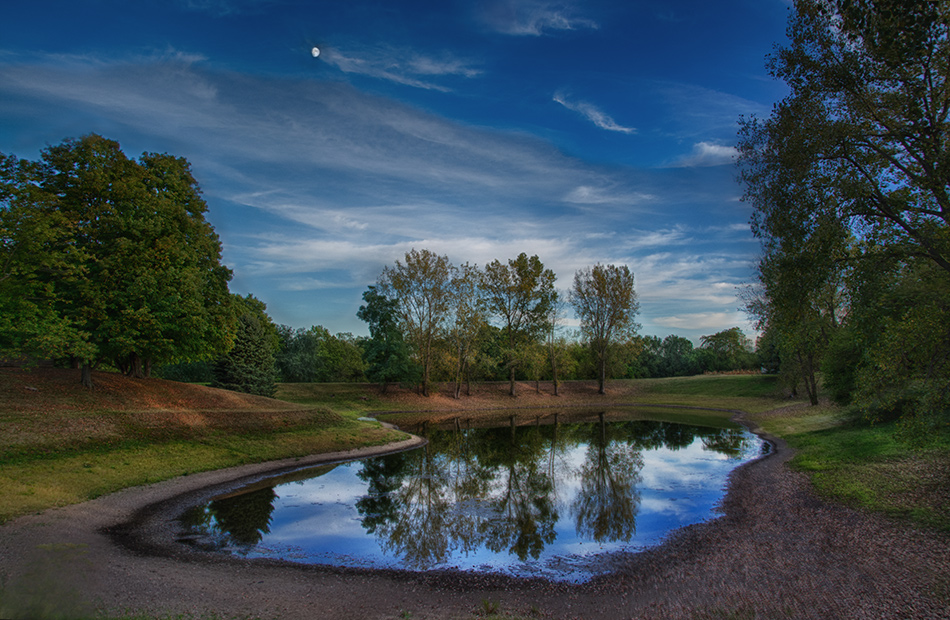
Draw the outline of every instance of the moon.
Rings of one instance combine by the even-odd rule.
[[[313,58],[317,58],[320,54],[320,50],[318,47],[314,46],[311,50],[311,54]]]

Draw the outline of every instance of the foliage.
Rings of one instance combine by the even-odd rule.
[[[364,304],[360,307],[357,313],[358,318],[368,323],[371,338],[363,342],[363,356],[367,364],[366,376],[371,381],[380,383],[384,393],[389,383],[413,380],[414,376],[414,369],[411,363],[409,350],[398,324],[398,302],[383,295],[373,285],[363,295]]]
[[[471,376],[472,368],[477,362],[477,349],[487,321],[487,311],[482,289],[482,274],[476,266],[465,263],[460,267],[452,270],[450,316],[445,331],[446,343],[454,362],[452,372],[455,383],[454,398],[460,398],[462,380]]]
[[[85,252],[68,244],[72,227],[64,214],[56,210],[54,198],[39,188],[40,170],[36,164],[0,154],[0,355],[13,358],[28,356],[55,358],[69,355],[92,356],[96,350],[87,340],[87,335],[57,309],[57,301],[64,285],[82,277]]]
[[[599,393],[604,394],[609,357],[616,344],[631,340],[640,326],[633,320],[639,309],[639,305],[634,287],[634,276],[626,265],[621,266],[597,264],[576,272],[570,300],[581,322],[581,332],[591,347],[597,362]]]
[[[207,209],[187,161],[164,154],[143,154],[137,162],[126,157],[117,143],[93,134],[45,148],[38,163],[18,162],[7,156],[3,160],[2,220],[3,286],[19,300],[5,305],[14,328],[3,324],[2,346],[8,355],[70,356],[83,364],[83,383],[90,383],[91,367],[106,361],[134,376],[148,376],[151,364],[203,359],[230,347],[234,324],[227,285],[231,272],[220,264],[220,241],[203,216]]]
[[[243,298],[235,294],[234,303],[238,310],[238,323],[233,346],[230,351],[216,360],[213,366],[213,379],[212,386],[230,390],[271,397],[275,394],[277,375],[275,365],[275,352],[278,346],[278,336],[276,327],[266,313],[266,305],[251,295]]]
[[[363,360],[363,351],[351,334],[341,333],[333,336],[323,326],[312,326],[308,329],[294,329],[285,325],[277,326],[280,345],[276,354],[276,364],[279,377],[283,382],[335,382],[356,381],[363,380],[366,366]]]
[[[950,106],[950,4],[943,2],[798,0],[789,27],[789,46],[779,49],[769,60],[770,71],[791,89],[767,120],[744,119],[740,143],[740,178],[754,207],[753,230],[762,239],[764,254],[759,271],[762,296],[753,311],[778,348],[786,373],[792,365],[803,380],[813,403],[817,402],[816,368],[825,367],[836,401],[854,401],[869,417],[904,416],[904,426],[926,437],[948,414],[950,340],[946,330],[950,263],[950,159],[947,155]]]
[[[515,396],[515,371],[522,362],[520,354],[522,346],[545,332],[550,309],[554,301],[554,290],[555,275],[550,269],[546,269],[536,255],[529,257],[522,252],[516,259],[511,259],[505,264],[495,259],[485,267],[483,285],[488,310],[499,322],[506,341],[506,346],[502,352],[510,383],[509,394]]]
[[[440,256],[426,249],[419,251],[413,249],[405,254],[405,264],[397,260],[395,266],[385,268],[379,278],[378,287],[382,294],[398,303],[399,318],[406,341],[411,345],[412,352],[422,370],[421,391],[428,396],[436,339],[440,330],[448,318],[451,306],[452,284],[455,269],[444,255]]]
[[[733,327],[713,334],[701,337],[701,348],[707,360],[704,369],[711,371],[728,371],[753,368],[755,363],[751,341],[742,331],[739,327]]]

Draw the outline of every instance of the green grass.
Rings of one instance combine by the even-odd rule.
[[[404,434],[351,420],[344,420],[331,426],[295,428],[287,430],[241,434],[221,432],[194,439],[155,442],[131,441],[122,445],[83,450],[70,450],[63,453],[8,461],[0,464],[0,495],[4,500],[0,505],[0,523],[19,515],[87,500],[125,488],[159,481],[193,473],[246,464],[387,443],[402,438]]]
[[[897,438],[895,423],[871,424],[830,406],[818,407],[804,407],[781,415],[764,417],[757,420],[769,432],[783,437],[796,452],[790,466],[808,474],[818,492],[828,498],[868,510],[879,512],[923,526],[950,532],[950,513],[946,508],[950,503],[950,436],[946,434],[935,438],[934,443],[925,450],[913,450]]]
[[[754,413],[773,409],[782,403],[777,376],[754,374],[752,375],[703,375],[691,377],[682,377],[636,380],[641,391],[636,401],[648,404],[673,404],[702,407],[720,408]]]

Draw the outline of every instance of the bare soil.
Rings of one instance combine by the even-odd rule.
[[[613,573],[581,586],[450,572],[417,574],[388,571],[342,570],[217,557],[198,553],[169,539],[177,509],[204,496],[288,468],[363,455],[369,450],[246,466],[194,475],[127,490],[80,504],[22,517],[0,527],[0,574],[3,586],[0,617],[14,616],[54,601],[69,613],[94,608],[145,611],[155,614],[216,614],[228,617],[368,619],[469,619],[497,602],[501,614],[550,618],[950,618],[950,537],[820,500],[804,476],[787,468],[790,451],[782,441],[772,437],[774,453],[733,472],[720,517],[677,531],[662,545],[643,552],[609,558]]]

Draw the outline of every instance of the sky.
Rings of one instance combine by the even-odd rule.
[[[0,20],[0,152],[36,160],[46,146],[94,132],[117,141],[130,158],[157,151],[188,158],[209,207],[207,217],[223,242],[223,262],[234,271],[230,291],[262,299],[275,322],[295,327],[324,326],[332,332],[369,333],[356,314],[367,286],[414,247],[446,255],[456,265],[535,255],[557,275],[557,288],[569,290],[576,271],[596,263],[626,265],[634,272],[643,335],[679,335],[693,340],[735,326],[755,335],[736,293],[752,280],[759,246],[749,230],[750,206],[742,202],[733,159],[740,116],[766,117],[787,89],[767,74],[764,57],[783,41],[790,5],[784,0],[617,0],[584,2],[537,0],[346,0],[35,0],[5,3]]]

